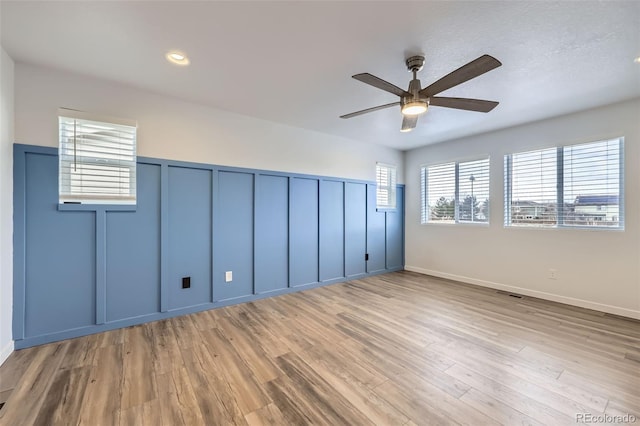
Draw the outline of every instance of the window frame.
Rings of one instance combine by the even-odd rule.
[[[397,211],[397,166],[391,164],[380,162],[376,162],[376,211]],[[385,168],[389,174],[389,185],[381,185],[379,178],[379,168]],[[386,189],[388,192],[386,204],[379,204],[379,194],[381,189]]]
[[[58,123],[58,210],[93,210],[97,208],[106,208],[120,210],[136,210],[137,202],[137,121],[97,115],[65,108],[58,108]],[[74,163],[62,158],[70,154],[62,153],[69,150],[69,142],[63,139],[62,133],[64,120],[79,120],[93,122],[93,124],[106,126],[109,132],[117,128],[131,128],[131,160],[125,160],[102,158],[98,155],[94,156],[79,153],[74,159],[77,165],[87,166],[118,167],[128,170],[130,191],[129,198],[106,193],[104,197],[96,194],[84,195],[80,192],[76,200],[68,187],[63,184],[63,180],[68,181],[70,186],[74,178],[72,170],[64,172],[64,168]],[[105,150],[104,154],[109,154],[108,150],[113,147],[101,147]]]
[[[420,180],[421,202],[420,221],[421,225],[428,225],[432,224],[441,225],[455,225],[490,226],[491,200],[491,156],[487,154],[485,155],[457,160],[444,161],[420,165]],[[460,164],[465,163],[479,162],[480,161],[487,161],[487,185],[489,205],[486,217],[486,221],[464,220],[460,220],[460,207],[459,203],[460,193]],[[454,164],[454,194],[454,216],[452,221],[439,221],[430,219],[428,180],[428,169],[431,167],[447,165]],[[426,210],[427,214],[423,214]]]
[[[503,227],[511,229],[569,229],[615,231],[624,231],[626,218],[625,212],[624,189],[625,174],[624,169],[625,158],[624,153],[624,135],[583,142],[575,142],[530,150],[509,153],[504,155],[504,171],[503,182],[504,186]],[[587,225],[581,225],[565,224],[564,187],[565,179],[564,150],[569,147],[607,142],[618,140],[618,153],[619,157],[618,172],[618,203],[619,213],[617,226]],[[534,224],[512,224],[512,197],[513,193],[512,160],[513,155],[547,150],[556,149],[556,224],[552,225]]]

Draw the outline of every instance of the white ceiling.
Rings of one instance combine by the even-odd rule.
[[[397,148],[402,150],[528,122],[640,96],[640,65],[632,61],[640,55],[640,2],[541,2],[537,1],[407,2],[392,1],[308,2],[235,1],[231,2],[63,2],[1,1],[1,44],[15,61],[53,67],[99,77],[239,113],[289,125]],[[398,98],[350,78],[354,73],[369,72],[406,89],[410,78],[403,60],[416,52],[426,55],[426,64],[419,76],[424,86],[485,53],[500,59],[504,66],[441,94],[501,101],[499,107],[487,114],[431,107],[412,133],[399,133],[401,117],[398,107],[342,121],[338,115],[394,101]],[[192,64],[184,69],[168,63],[163,56],[170,49],[181,49],[189,55]]]

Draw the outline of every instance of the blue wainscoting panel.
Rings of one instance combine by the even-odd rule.
[[[169,254],[169,275],[168,283],[169,309],[176,309],[211,302],[211,280],[212,196],[212,171],[192,168],[169,166],[169,207],[168,211],[169,231],[167,250]],[[182,277],[191,277],[191,288],[182,289]]]
[[[254,175],[250,173],[219,171],[218,176],[218,198],[215,210],[216,230],[214,237],[215,254],[214,281],[214,300],[225,300],[253,294],[253,263]],[[225,282],[225,275],[226,271],[232,271],[232,282]]]
[[[397,207],[395,211],[386,211],[386,269],[401,269],[404,264],[404,207],[404,187],[397,187]]]
[[[378,273],[385,270],[386,258],[386,246],[385,215],[385,211],[377,211],[376,206],[376,185],[368,184],[367,188],[367,252],[370,258],[367,262],[367,273]]]
[[[15,144],[14,149],[14,288],[13,329],[16,349],[218,307],[301,290],[344,280],[401,269],[404,261],[404,187],[398,186],[398,211],[376,211],[375,185],[370,182],[138,157],[137,205],[58,205],[58,156],[55,148]],[[182,277],[190,277],[190,288],[182,289]],[[225,271],[233,271],[233,281],[225,282]]]
[[[319,179],[291,178],[290,217],[290,278],[292,287],[318,282],[318,242],[318,189]]]
[[[25,161],[26,189],[26,227],[25,322],[25,337],[38,336],[60,331],[95,325],[95,212],[58,212],[58,157],[54,155],[44,155],[27,153]]]
[[[289,178],[285,176],[264,175],[256,174],[255,239],[255,293],[264,293],[288,287],[289,273],[288,269],[289,265],[288,259],[289,255],[288,246],[289,236],[288,227],[289,205]]]
[[[366,274],[366,263],[365,259],[366,247],[366,243],[367,185],[363,183],[359,183],[345,182],[345,208],[344,212],[345,218],[345,271],[347,278],[352,278]]]
[[[131,212],[115,211],[107,211],[106,260],[106,305],[107,321],[135,317],[160,311],[160,181],[161,165],[137,164],[137,209]]]
[[[320,185],[320,281],[336,280],[345,276],[344,251],[344,182],[328,180],[322,180]]]

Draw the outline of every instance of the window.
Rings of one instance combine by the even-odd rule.
[[[136,204],[136,128],[135,123],[97,121],[89,118],[85,113],[61,108],[59,118],[59,203],[106,204]]]
[[[421,167],[421,195],[422,199],[421,218],[421,223],[488,223],[489,219],[489,158],[463,162],[453,162]]]
[[[568,227],[598,227],[623,228],[623,138],[608,140],[506,155],[505,160],[505,226]]]
[[[379,209],[396,209],[396,187],[397,183],[396,174],[396,166],[379,163],[376,163],[376,182],[377,186],[376,193],[376,207]]]

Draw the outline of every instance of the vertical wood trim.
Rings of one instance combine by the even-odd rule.
[[[320,215],[320,204],[322,201],[322,193],[324,186],[324,179],[318,179],[316,182],[316,193],[318,197],[318,203],[316,206],[316,216],[318,217],[318,221],[316,224],[316,229],[318,233],[318,237],[317,241],[318,247],[318,258],[316,263],[318,271],[318,274],[316,278],[316,282],[321,282],[322,274],[320,262],[320,258],[322,255],[322,234],[320,231],[320,222],[322,222],[322,219]]]
[[[292,264],[291,255],[292,257],[291,243],[292,239],[291,238],[291,197],[292,177],[288,175],[287,180],[287,227],[288,231],[287,250],[287,288],[291,288],[291,270]]]
[[[168,286],[169,274],[169,245],[168,241],[169,235],[169,166],[166,164],[161,164],[161,196],[160,219],[160,269],[160,312],[167,312],[169,309],[169,290]]]
[[[96,324],[100,325],[106,323],[106,279],[106,264],[107,260],[106,255],[106,212],[104,208],[95,210],[95,256],[96,260],[95,267],[95,280],[96,292],[95,296],[96,310]]]
[[[293,205],[292,201],[293,197],[293,179],[296,179],[290,176],[288,179],[288,284],[287,288],[291,288],[294,286],[292,285],[293,273],[292,269],[295,262],[295,254],[291,247],[293,239],[294,231],[293,233],[292,219],[291,221],[292,215]]]
[[[215,230],[216,214],[215,209],[218,204],[218,195],[219,197],[218,184],[219,180],[218,171],[215,167],[210,170],[211,199],[210,214],[210,266],[210,302],[215,302],[215,272],[216,270],[214,262],[215,258],[214,251],[215,253]]]
[[[215,289],[216,285],[216,279],[215,275],[216,271],[216,249],[215,230],[217,225],[218,217],[216,213],[216,209],[219,204],[219,185],[220,179],[219,174],[220,172],[218,168],[214,167],[211,171],[211,219],[210,252],[211,257],[210,260],[210,284],[211,288],[210,293],[210,301],[215,303],[216,299]]]
[[[343,269],[342,267],[343,272],[342,276],[346,278],[347,277],[346,270],[347,257],[346,248],[346,232],[347,234],[346,225],[346,197],[347,181],[343,181],[342,184],[343,197],[342,198],[343,203],[342,214],[342,221],[343,231],[342,235],[343,255]]]
[[[260,175],[257,173],[253,173],[253,181],[252,185],[253,197],[253,203],[252,207],[253,211],[252,230],[252,267],[253,271],[252,276],[252,294],[257,295],[256,286],[256,233],[257,211],[257,195],[258,191],[257,188]]]
[[[24,337],[26,318],[25,314],[26,292],[26,196],[26,151],[20,146],[14,145],[13,160],[13,209],[14,226],[13,243],[13,317],[12,326],[13,340],[23,339]]]

